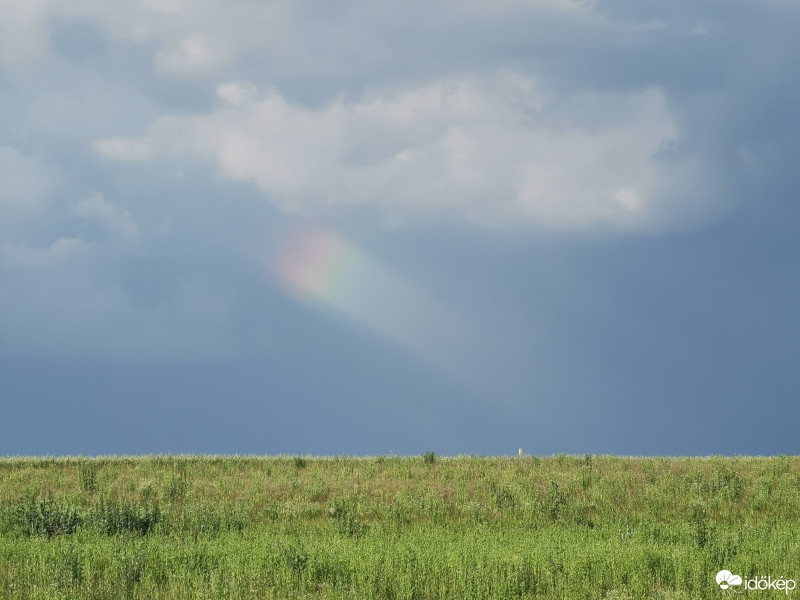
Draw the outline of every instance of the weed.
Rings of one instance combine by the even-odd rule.
[[[493,481],[489,485],[489,491],[492,503],[497,510],[502,510],[514,508],[516,504],[516,498],[513,490],[508,485],[496,485]]]
[[[76,507],[55,499],[51,493],[44,498],[40,499],[31,498],[18,504],[16,508],[16,522],[28,536],[45,536],[51,538],[60,535],[68,535],[73,533],[79,528],[83,521],[82,516]]]
[[[561,510],[567,501],[565,495],[559,487],[558,483],[555,480],[551,480],[549,486],[545,509],[547,515],[552,522],[558,520]]]
[[[690,520],[694,542],[697,548],[702,550],[707,544],[709,540],[709,527],[705,507],[697,503],[692,509]]]
[[[101,498],[99,505],[91,514],[91,524],[97,528],[100,532],[106,535],[113,535],[128,532],[144,535],[148,534],[161,519],[162,515],[158,504],[144,505],[129,501],[106,500]]]
[[[185,499],[189,490],[189,484],[184,474],[176,473],[168,478],[163,487],[163,495],[166,500],[172,502],[180,502]]]
[[[78,468],[79,482],[82,490],[86,492],[92,493],[97,491],[97,466],[90,462],[84,461],[78,464]]]
[[[722,565],[734,572],[788,574],[794,569],[794,540],[800,539],[800,458],[627,458],[595,455],[510,458],[463,457],[441,461],[431,452],[431,458],[390,456],[367,460],[351,457],[305,458],[305,467],[286,457],[167,457],[84,459],[0,459],[0,598],[140,599],[233,598],[409,599],[646,598],[686,600],[714,594],[713,575]]]
[[[293,545],[282,548],[281,553],[285,564],[293,573],[298,574],[303,572],[307,567],[309,559],[307,553],[304,552],[300,546]]]
[[[365,534],[368,528],[364,522],[360,513],[360,504],[358,498],[342,498],[333,502],[329,508],[329,515],[334,521],[335,527],[339,534],[347,537],[356,538]]]

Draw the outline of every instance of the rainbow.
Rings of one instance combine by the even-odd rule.
[[[272,263],[272,269],[285,289],[297,298],[321,310],[332,309],[428,359],[439,362],[454,328],[453,317],[428,295],[366,254],[334,231],[323,228],[308,228],[291,235],[278,251]]]

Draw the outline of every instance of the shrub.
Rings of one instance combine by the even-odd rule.
[[[56,501],[50,493],[43,500],[31,498],[17,505],[15,513],[17,523],[28,536],[39,536],[54,537],[58,535],[68,535],[74,533],[82,523],[82,517],[79,513],[77,507]]]
[[[500,486],[492,482],[489,486],[489,492],[492,503],[496,508],[501,510],[514,508],[516,505],[516,497],[514,491],[508,486],[504,485]]]
[[[181,474],[173,474],[165,483],[163,489],[163,494],[165,499],[172,502],[175,502],[184,500],[188,492],[189,484],[185,476]]]
[[[143,535],[147,535],[162,518],[161,510],[157,504],[146,505],[125,501],[121,502],[115,501],[107,501],[101,498],[100,502],[92,515],[92,523],[103,533],[107,535],[113,535],[125,532],[131,532]]]
[[[78,468],[79,483],[83,491],[92,493],[97,491],[97,468],[95,464],[86,461],[79,463]]]
[[[432,451],[427,451],[423,456],[423,462],[426,464],[430,465],[434,463],[437,459],[437,455]]]

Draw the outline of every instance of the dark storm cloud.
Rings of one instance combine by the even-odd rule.
[[[798,383],[787,357],[796,356],[797,252],[800,108],[800,8],[793,2],[597,0],[415,1],[389,5],[362,0],[279,3],[203,0],[62,3],[40,0],[4,4],[0,28],[0,349],[4,397],[17,404],[0,437],[17,441],[1,452],[148,451],[106,398],[113,393],[129,405],[146,396],[144,411],[156,411],[168,397],[196,398],[196,420],[185,426],[150,429],[163,450],[377,452],[425,450],[499,452],[535,441],[546,450],[651,452],[784,451],[787,446],[759,425],[752,441],[709,432],[708,423],[734,406],[742,415],[756,399],[790,423]],[[425,290],[468,326],[449,351],[471,371],[470,382],[452,380],[352,319],[297,303],[269,271],[270,254],[286,231],[308,221],[337,233],[374,262]],[[37,411],[50,414],[51,445],[9,436]],[[58,431],[63,417],[77,426],[94,411],[103,415],[86,444]],[[285,398],[304,400],[314,413],[310,430],[287,427],[302,415]],[[232,389],[231,416],[213,403]],[[224,433],[219,446],[205,444],[218,422]],[[62,388],[76,408],[71,417],[59,402]],[[182,400],[164,409],[177,421]],[[274,446],[258,445],[263,431],[274,437]],[[29,383],[52,374],[53,386]]]

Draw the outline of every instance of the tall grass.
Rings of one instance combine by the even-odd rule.
[[[624,458],[609,456],[575,456],[502,458],[438,457],[431,452],[421,457],[333,458],[180,456],[73,458],[14,458],[0,460],[0,599],[201,598],[457,599],[560,598],[719,598],[714,573],[724,568],[745,576],[800,577],[800,460],[792,457]]]

